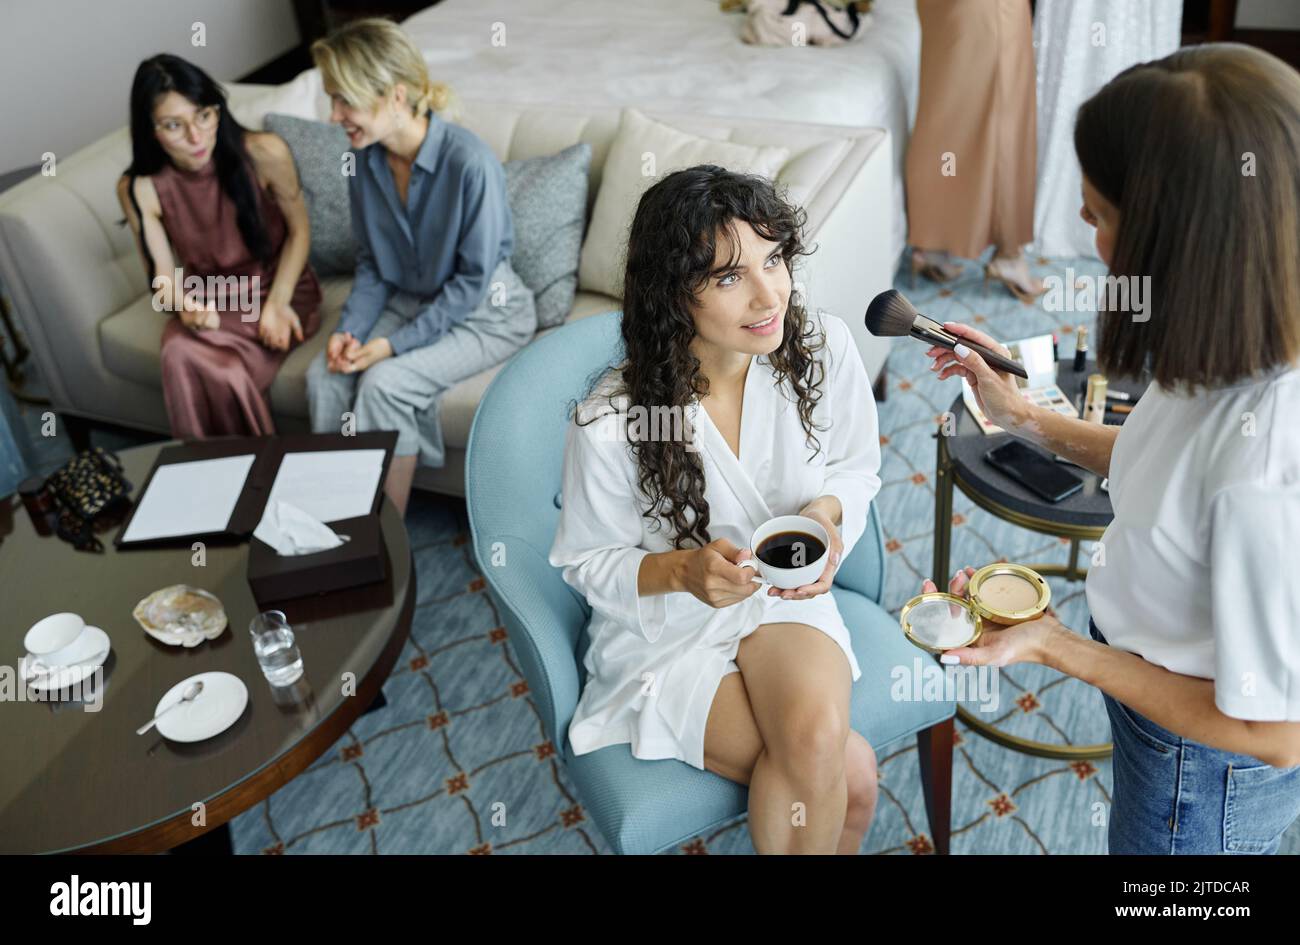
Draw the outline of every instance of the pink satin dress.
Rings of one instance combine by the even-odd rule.
[[[246,246],[237,225],[235,205],[221,189],[213,160],[193,173],[168,164],[152,178],[161,205],[162,221],[187,283],[194,275],[204,279],[204,299],[219,309],[220,328],[196,331],[185,326],[174,312],[163,314],[168,320],[160,342],[164,399],[173,436],[187,440],[222,435],[260,435],[274,433],[268,391],[287,353],[274,350],[260,342],[256,318],[269,294],[288,231],[286,221],[271,192],[257,187],[261,216],[272,248],[270,265],[263,265]],[[310,265],[304,266],[289,304],[299,317],[306,339],[319,329],[322,294],[319,283]],[[224,291],[221,283],[209,283],[209,277],[246,277],[239,291]],[[301,343],[290,336],[291,350]]]

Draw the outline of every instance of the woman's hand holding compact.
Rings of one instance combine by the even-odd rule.
[[[740,548],[726,539],[718,539],[688,554],[680,575],[681,588],[715,609],[729,606],[750,597],[761,585],[753,581],[753,571],[739,566],[739,562],[751,556],[749,550]]]
[[[816,582],[793,589],[783,589],[775,587],[769,587],[767,592],[768,596],[792,600],[804,600],[829,592],[843,552],[843,542],[836,524],[824,510],[811,503],[797,514],[814,520],[824,528],[829,539],[829,543],[826,567]]]
[[[1049,640],[1054,633],[1065,629],[1053,615],[1046,613],[1039,618],[1013,626],[1002,626],[990,620],[984,620],[984,631],[972,646],[949,649],[940,657],[940,662],[950,664],[1003,666],[1026,662],[1045,663]],[[967,598],[969,578],[975,574],[975,568],[968,567],[958,571],[950,581],[948,592],[955,596]],[[938,589],[932,581],[925,580],[922,587],[923,593],[934,593]]]
[[[942,380],[952,376],[963,376],[970,384],[982,411],[996,425],[1009,429],[1021,425],[1028,405],[1021,394],[1014,376],[993,368],[977,353],[962,345],[964,355],[936,344],[925,353],[934,360],[930,370],[939,372],[938,377]],[[943,326],[949,333],[983,346],[1010,359],[1010,351],[985,333],[961,323],[945,322]]]

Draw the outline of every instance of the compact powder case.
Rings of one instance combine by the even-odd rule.
[[[919,595],[904,605],[900,614],[900,623],[907,639],[915,645],[929,652],[939,654],[949,649],[971,645],[979,638],[983,629],[982,619],[965,599],[946,592],[931,592]]]
[[[1045,579],[1034,570],[1023,565],[1008,563],[996,563],[982,567],[969,580],[968,594],[971,605],[983,619],[1010,626],[1038,618],[1044,613],[1051,600],[1051,590]]]
[[[907,602],[900,613],[900,623],[907,640],[930,653],[942,653],[947,650],[971,645],[978,640],[987,621],[1006,626],[1013,625],[1037,618],[1046,610],[1051,598],[1050,588],[1041,575],[1026,566],[1008,563],[994,563],[978,570],[969,580],[966,599],[944,592],[923,593]]]

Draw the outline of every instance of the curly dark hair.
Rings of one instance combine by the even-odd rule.
[[[689,346],[697,334],[692,309],[714,269],[719,239],[730,249],[730,265],[738,265],[740,248],[739,223],[748,223],[761,238],[778,243],[787,271],[793,275],[795,258],[813,252],[803,246],[804,211],[786,202],[767,179],[710,165],[701,165],[668,174],[649,188],[640,199],[629,234],[624,282],[622,326],[625,360],[614,368],[621,371],[621,382],[607,395],[611,407],[617,397],[624,408],[657,411],[666,406],[685,420],[687,404],[709,392],[709,381]],[[675,549],[708,544],[710,517],[701,455],[677,437],[637,437],[629,424],[627,439],[637,461],[639,489],[649,504],[642,513],[659,527],[664,520],[673,528]],[[825,345],[825,335],[810,319],[798,294],[792,291],[785,316],[782,344],[767,356],[777,381],[792,390],[813,458],[820,449],[812,416],[826,372],[816,353]]]

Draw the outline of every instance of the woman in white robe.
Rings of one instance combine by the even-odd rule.
[[[702,166],[667,176],[643,196],[630,236],[623,330],[630,359],[599,377],[568,429],[560,522],[549,560],[592,606],[586,683],[568,733],[575,754],[627,742],[638,759],[675,758],[750,785],[750,826],[756,850],[857,853],[875,805],[875,758],[868,743],[848,726],[848,689],[862,675],[830,587],[835,568],[865,532],[869,503],[880,488],[878,422],[869,380],[846,324],[834,315],[812,316],[790,300],[792,256],[801,251],[798,216],[762,180]],[[751,571],[737,565],[754,552],[746,547],[755,530],[771,517],[797,512],[818,519],[831,537],[830,562],[818,583],[784,593],[754,582]],[[709,541],[682,542],[669,522],[670,502],[660,494],[656,519],[642,514],[654,504],[638,486],[642,472],[628,438],[674,438],[701,462]],[[658,415],[657,425],[628,407],[626,370],[635,353],[648,352],[647,335],[666,345],[689,345],[708,391]],[[819,450],[812,449],[790,381],[779,382],[772,358],[805,343],[803,329],[825,339],[807,363],[822,395],[809,410]],[[656,303],[667,279],[682,280],[674,260],[703,260],[702,282],[683,313]],[[680,390],[669,360],[660,364],[667,388]],[[792,826],[792,803],[807,811],[807,827]],[[698,509],[691,507],[686,520],[698,524]]]

